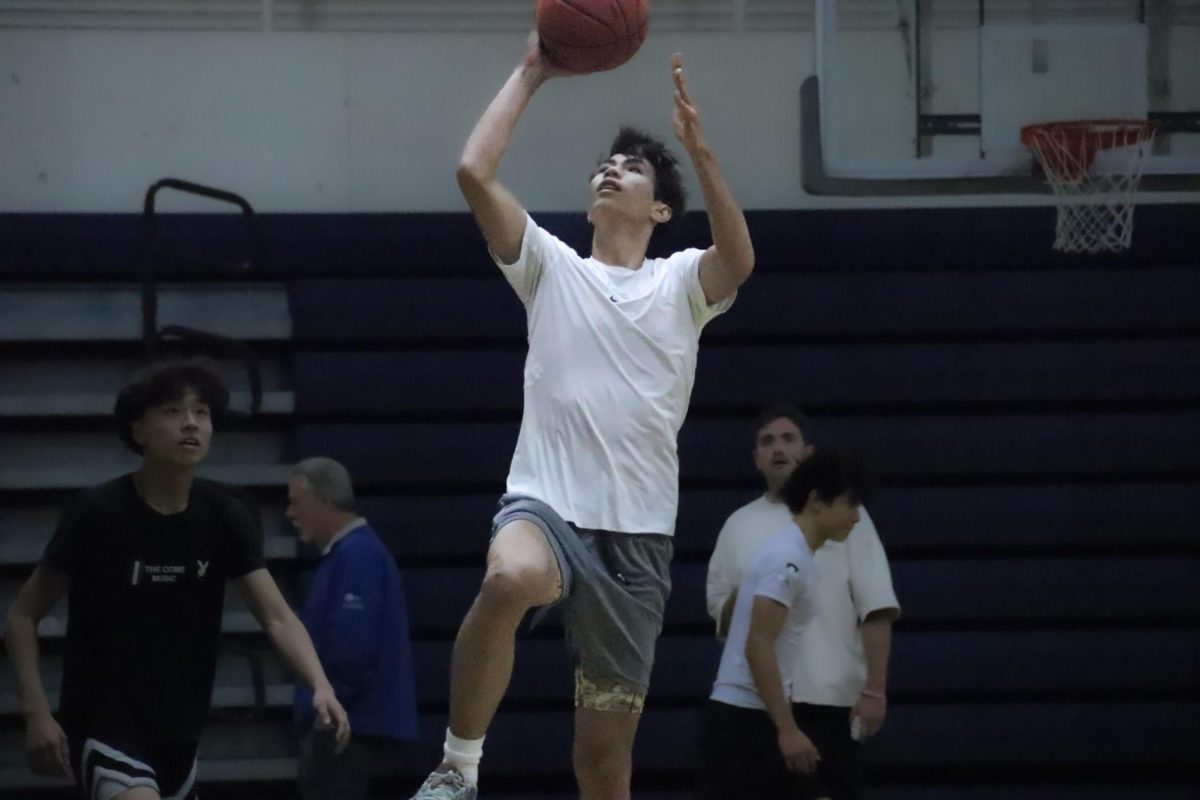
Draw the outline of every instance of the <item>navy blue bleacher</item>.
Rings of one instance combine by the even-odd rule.
[[[990,481],[1042,482],[1066,475],[1074,479],[1178,479],[1200,472],[1200,411],[1183,411],[980,414],[864,415],[822,419],[818,442],[865,453],[886,479],[916,484]],[[380,488],[419,488],[424,491],[474,490],[502,484],[519,426],[516,420],[491,422],[457,421],[385,422],[312,422],[299,425],[296,436],[299,453],[324,453],[344,462],[363,484]],[[683,486],[711,486],[743,480],[748,468],[738,455],[748,452],[748,438],[743,421],[695,419],[685,424],[678,441]]]
[[[1200,518],[1200,496],[1192,483],[1163,483],[952,486],[894,486],[882,488],[872,505],[873,516],[886,521],[888,550],[910,556],[948,552],[986,554],[1018,550],[1025,553],[1136,553],[1173,552],[1196,544],[1195,520]],[[473,492],[454,491],[443,494],[373,494],[360,500],[360,507],[369,518],[394,520],[395,526],[380,532],[397,558],[409,564],[435,560],[480,558],[486,548],[490,519],[497,506],[497,494],[485,487]],[[719,525],[729,511],[756,497],[753,487],[733,489],[686,489],[681,492],[676,555],[700,560],[712,551]],[[748,450],[742,469],[748,480],[751,470]],[[1138,537],[1130,537],[1129,530],[1140,530]]]
[[[768,273],[925,273],[945,270],[966,272],[1052,270],[1059,272],[1188,268],[1194,266],[1199,234],[1195,226],[1195,204],[1142,206],[1136,212],[1136,234],[1129,252],[1090,257],[1052,252],[1054,209],[1047,207],[750,211],[747,217],[755,241],[759,278]],[[206,265],[205,279],[212,280],[211,264],[224,260],[233,272],[263,279],[295,279],[303,277],[451,277],[487,275],[492,266],[471,216],[457,213],[368,214],[257,214],[250,223],[237,214],[159,214],[154,223],[155,240],[181,255],[174,277],[186,277],[187,254]],[[136,276],[151,243],[148,221],[136,214],[11,213],[0,215],[0,279],[27,280]],[[651,244],[652,256],[706,241],[708,234],[705,215],[692,212],[672,232]],[[587,248],[591,234],[582,213],[536,213],[539,222],[575,248]]]
[[[719,656],[703,603],[705,564],[721,520],[758,491],[747,419],[768,400],[795,399],[813,411],[816,442],[865,452],[881,473],[884,488],[871,512],[892,555],[895,583],[906,613],[895,634],[889,722],[871,752],[872,780],[881,798],[1096,796],[1096,775],[1121,787],[1122,797],[1169,797],[1200,781],[1187,759],[1200,749],[1200,593],[1200,489],[1200,271],[1194,267],[1196,232],[1179,209],[1139,209],[1139,243],[1131,254],[1090,259],[1060,256],[1028,234],[1044,217],[1031,209],[750,214],[760,267],[730,312],[705,330],[690,414],[679,439],[682,488],[672,595],[636,759],[638,773],[687,787],[694,756],[691,735]],[[525,332],[523,309],[472,233],[444,262],[306,275],[290,284],[296,334],[297,454],[330,454],[346,462],[368,495],[363,503],[406,570],[429,752],[435,752],[445,710],[450,639],[477,589],[489,528],[519,425]],[[569,781],[569,679],[559,625],[553,620],[520,641],[512,687],[489,741],[488,772]],[[577,221],[552,214],[542,222],[576,245],[587,245]],[[1151,787],[1141,774],[1148,769],[1162,778]]]
[[[1135,401],[1150,397],[1162,404],[1189,400],[1200,392],[1200,343],[1180,338],[1156,341],[932,344],[753,345],[737,346],[713,345],[705,349],[693,396],[694,407],[709,413],[747,408],[756,398],[775,393],[811,396],[810,406],[846,408],[944,407],[964,404],[1037,403],[1049,405]],[[515,350],[458,350],[415,348],[402,351],[365,351],[348,360],[340,349],[297,353],[295,361],[302,411],[314,413],[407,411],[417,413],[468,411],[517,414],[521,406],[522,354]],[[342,400],[347,385],[372,387]],[[810,369],[829,378],[818,383],[804,379]],[[736,382],[723,377],[731,374],[745,376]],[[477,395],[481,386],[490,389],[484,396]]]
[[[694,759],[694,726],[719,656],[703,603],[705,564],[723,517],[761,490],[752,467],[750,417],[767,401],[795,400],[813,412],[815,443],[863,451],[881,472],[882,492],[870,509],[892,558],[896,587],[905,611],[894,638],[888,723],[870,752],[872,795],[883,800],[1176,799],[1200,791],[1200,418],[1200,207],[1173,205],[1139,207],[1132,251],[1089,258],[1052,253],[1053,211],[1043,208],[750,212],[759,268],[731,310],[704,331],[692,407],[679,441],[682,485],[672,597],[637,750],[635,782],[673,800],[688,796]],[[501,491],[519,424],[526,323],[522,307],[491,262],[472,220],[464,214],[263,216],[250,234],[238,218],[186,214],[163,219],[160,235],[187,249],[219,252],[257,278],[288,280],[295,339],[291,375],[297,416],[292,456],[331,455],[348,464],[370,517],[404,569],[416,649],[423,738],[397,767],[395,797],[437,759],[446,711],[450,641],[478,586],[495,502]],[[520,639],[512,687],[489,738],[486,767],[504,797],[567,797],[570,785],[570,680],[559,624],[553,619]],[[24,264],[54,264],[60,276],[106,274],[145,255],[142,221],[122,216],[0,215],[0,278],[39,280]],[[568,242],[586,248],[589,233],[581,215],[534,215]],[[659,251],[706,237],[703,216],[692,214]]]

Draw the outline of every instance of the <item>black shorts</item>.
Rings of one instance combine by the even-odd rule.
[[[135,787],[154,788],[164,800],[196,800],[196,770],[198,742],[151,743],[138,737],[105,735],[103,739],[83,736],[70,738],[71,761],[82,800],[107,800],[111,795],[104,792],[105,785],[122,787],[121,791]]]
[[[813,742],[821,754],[818,770],[826,795],[833,800],[864,800],[864,768],[863,745],[850,737],[849,726],[851,708],[793,703],[792,708],[797,724]]]
[[[709,699],[702,713],[696,795],[697,800],[807,800],[820,796],[817,778],[788,771],[780,751],[776,727],[765,710],[739,707]]]

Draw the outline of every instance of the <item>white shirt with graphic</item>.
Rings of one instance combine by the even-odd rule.
[[[889,562],[875,526],[865,507],[861,509],[861,519],[843,543],[829,541],[815,553],[816,575],[815,585],[817,616],[801,633],[801,645],[793,680],[791,699],[796,702],[845,707],[853,706],[865,683],[867,668],[860,623],[874,611],[900,608],[892,583]],[[709,563],[706,592],[709,613],[716,620],[728,597],[737,589],[742,572],[763,542],[792,518],[784,503],[770,500],[765,495],[733,512],[722,528]]]
[[[753,604],[756,597],[768,598],[787,607],[787,617],[775,643],[775,653],[783,683],[784,697],[791,697],[792,678],[799,653],[802,630],[813,621],[815,610],[814,583],[816,570],[813,554],[795,522],[791,522],[768,538],[756,552],[742,576],[730,623],[729,635],[725,644],[711,698],[727,704],[746,708],[765,709],[745,655],[745,649],[751,625]]]

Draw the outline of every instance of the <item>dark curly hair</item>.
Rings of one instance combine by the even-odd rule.
[[[115,402],[114,413],[118,434],[122,442],[136,454],[143,455],[143,448],[133,439],[132,426],[152,407],[182,398],[190,388],[208,406],[214,424],[222,417],[229,405],[229,391],[213,362],[205,357],[154,363],[138,371],[119,391]]]
[[[671,209],[672,215],[669,222],[659,226],[656,230],[677,221],[681,220],[686,210],[686,194],[679,168],[679,161],[662,142],[642,131],[631,127],[623,126],[610,146],[608,158],[616,155],[635,156],[643,159],[653,167],[655,183],[655,200],[664,203]]]
[[[874,493],[875,485],[873,476],[856,457],[828,451],[819,450],[798,464],[779,491],[779,496],[792,514],[799,514],[805,507],[812,492],[824,503],[830,503],[843,494],[847,495],[852,503],[859,504],[869,502]]]

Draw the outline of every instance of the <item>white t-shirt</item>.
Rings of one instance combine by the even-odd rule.
[[[687,249],[664,259],[647,259],[639,270],[608,266],[592,258],[583,258],[528,217],[519,257],[511,266],[495,260],[527,309],[529,349],[524,369],[524,408],[521,427],[508,478],[507,491],[531,495],[545,501],[565,519],[581,527],[628,533],[673,534],[678,502],[677,435],[685,417],[694,381],[699,336],[704,324],[731,306],[732,298],[710,306],[699,282],[700,249]]]
[[[828,542],[816,552],[816,619],[801,633],[801,647],[793,680],[792,701],[844,707],[853,706],[866,681],[867,670],[860,625],[864,618],[875,611],[900,608],[892,584],[888,559],[867,509],[861,509],[861,518],[844,543]],[[772,502],[765,495],[733,512],[722,528],[709,563],[706,591],[708,611],[715,621],[731,592],[737,588],[743,568],[760,545],[792,517],[783,502]]]
[[[711,698],[724,703],[746,708],[764,709],[765,705],[757,688],[745,654],[745,647],[750,629],[754,597],[766,597],[788,607],[787,617],[775,643],[775,653],[783,683],[784,697],[790,697],[792,678],[801,643],[801,632],[813,619],[815,610],[814,581],[816,568],[813,555],[799,527],[791,521],[768,538],[754,554],[739,583],[745,590],[739,591],[730,622],[729,635],[725,644]]]

